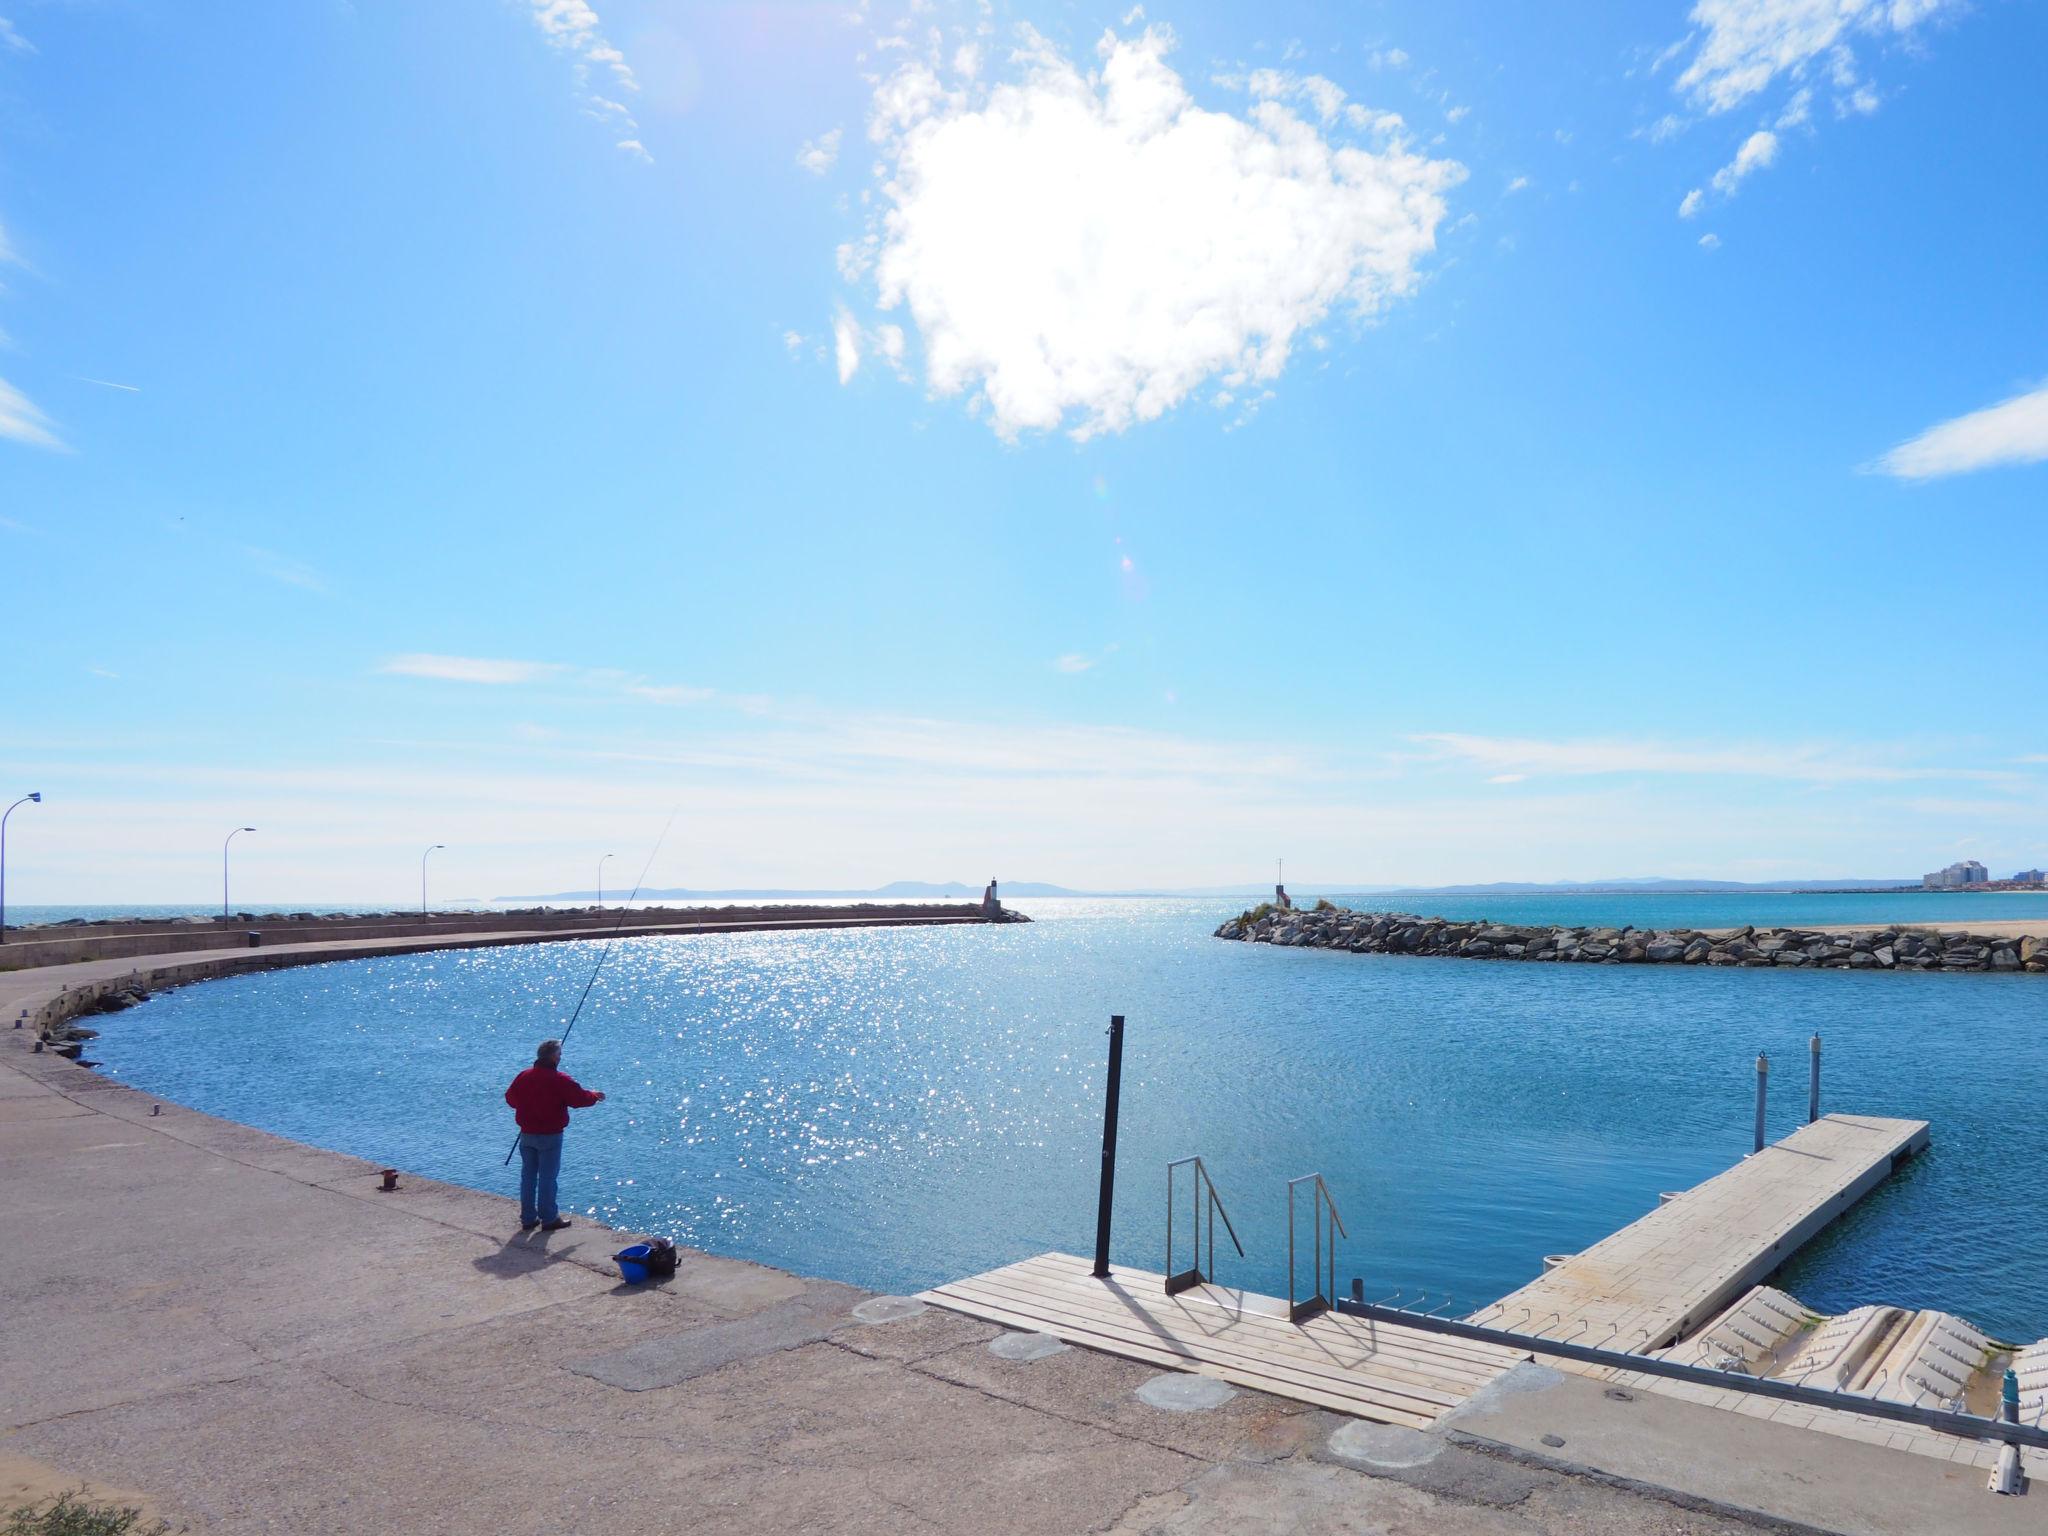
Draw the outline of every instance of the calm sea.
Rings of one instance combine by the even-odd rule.
[[[1286,1291],[1285,1179],[1322,1171],[1348,1225],[1339,1278],[1470,1309],[1534,1277],[1544,1254],[1578,1250],[1748,1151],[1756,1053],[1773,1057],[1772,1134],[1804,1118],[1808,1035],[1825,1036],[1825,1107],[1931,1119],[1934,1147],[1798,1257],[1781,1283],[1829,1312],[1877,1301],[1953,1309],[2008,1340],[2048,1335],[2048,1189],[2038,1115],[2048,1083],[2048,977],[1520,965],[1279,950],[1208,937],[1241,901],[1026,900],[1032,925],[639,939],[619,942],[569,1046],[568,1067],[611,1101],[576,1118],[564,1171],[565,1204],[631,1230],[880,1289],[905,1291],[1051,1249],[1086,1253],[1092,1242],[1107,1015],[1129,1019],[1115,1251],[1120,1262],[1163,1266],[1165,1162],[1202,1153],[1246,1245],[1218,1255],[1221,1278],[1275,1294]],[[171,992],[107,1021],[93,1052],[109,1072],[166,1097],[304,1140],[487,1190],[512,1191],[503,1085],[567,1016],[599,947],[578,943],[355,961],[231,979]],[[1445,915],[1649,926],[2048,916],[2048,899],[2019,897],[1640,897],[1428,901]]]

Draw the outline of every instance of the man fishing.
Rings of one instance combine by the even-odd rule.
[[[604,1101],[605,1093],[587,1090],[559,1069],[562,1045],[550,1038],[539,1045],[533,1065],[517,1075],[505,1092],[505,1102],[514,1109],[519,1132],[521,1224],[522,1230],[558,1231],[573,1224],[557,1210],[557,1188],[564,1135],[572,1108],[588,1108]]]

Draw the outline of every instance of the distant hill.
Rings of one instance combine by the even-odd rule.
[[[1660,893],[1693,894],[1724,892],[1793,892],[1891,890],[1905,887],[1920,888],[1920,880],[1903,878],[1879,880],[1855,878],[1753,882],[1675,879],[1660,877],[1631,877],[1592,881],[1564,881],[1548,883],[1505,882],[1427,887],[1374,888],[1373,894],[1425,895],[1474,895],[1619,894]]]
[[[984,887],[956,882],[897,881],[871,889],[704,889],[682,888],[641,889],[635,899],[666,901],[731,900],[967,899],[978,900]],[[1051,884],[1028,882],[1002,882],[999,889],[1004,896],[1031,897],[1073,896],[1087,894]],[[495,898],[500,901],[591,902],[598,898],[595,889]],[[623,899],[626,892],[615,888],[607,892],[611,899]]]

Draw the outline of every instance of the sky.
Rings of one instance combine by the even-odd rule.
[[[863,887],[895,879],[1040,880],[1099,890],[1260,883],[1280,856],[1297,883],[1912,876],[1972,856],[2000,875],[2048,861],[2042,550],[2048,495],[2047,9],[2015,0],[1647,0],[1621,8],[1408,0],[1350,6],[460,0],[210,8],[150,0],[0,0],[0,806],[40,790],[7,824],[6,896],[19,904],[212,900],[232,827],[238,899],[306,904],[413,901],[424,848],[442,898],[527,894],[630,884],[671,812],[655,885]]]

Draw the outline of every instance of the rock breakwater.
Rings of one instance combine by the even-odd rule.
[[[1321,906],[1315,909],[1253,908],[1215,929],[1215,937],[1237,941],[1360,952],[1543,962],[1679,964],[1721,966],[1972,972],[2048,972],[2048,937],[1950,932],[1901,925],[1847,933],[1786,928],[1717,930],[1523,926]]]

